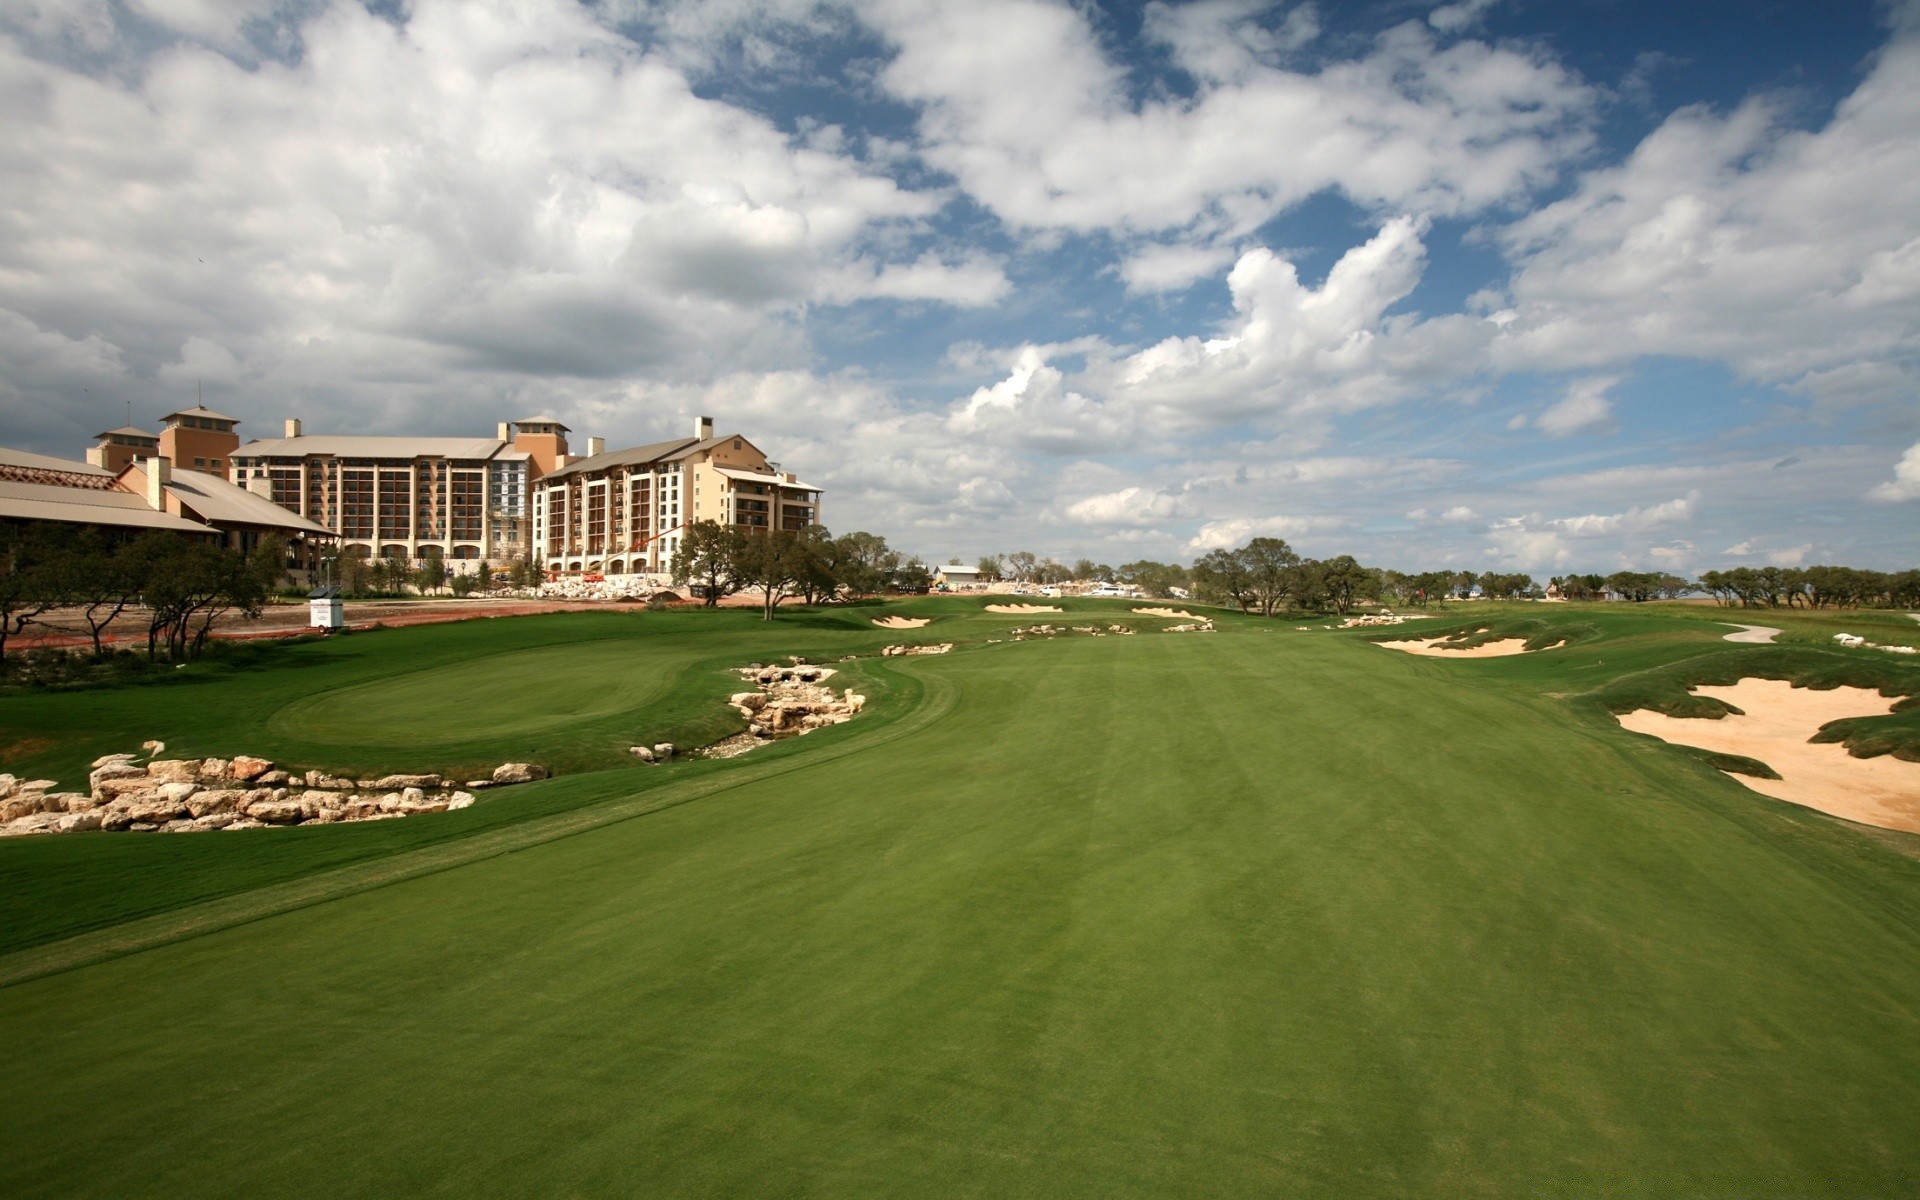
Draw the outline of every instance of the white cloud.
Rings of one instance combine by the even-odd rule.
[[[272,7],[147,0],[147,16],[182,34],[122,78],[87,76],[0,38],[0,86],[12,119],[0,124],[0,196],[9,230],[0,254],[0,308],[69,341],[99,340],[125,367],[120,390],[188,395],[204,379],[210,400],[244,407],[234,385],[274,402],[339,405],[343,423],[368,428],[456,428],[464,400],[558,378],[700,380],[739,370],[783,370],[808,359],[801,325],[809,306],[876,298],[979,306],[999,300],[1009,286],[997,259],[940,245],[929,224],[947,195],[909,190],[844,154],[821,149],[740,108],[696,95],[682,71],[605,29],[577,6],[420,0],[393,22],[346,3]],[[214,49],[300,13],[298,60],[246,69]],[[0,372],[29,402],[50,403],[9,359]]]
[[[1442,47],[1422,24],[1410,22],[1382,34],[1362,57],[1332,63],[1315,72],[1287,69],[1281,61],[1317,32],[1307,12],[1272,33],[1246,20],[1254,6],[1232,3],[1154,7],[1147,28],[1200,83],[1192,98],[1131,100],[1124,68],[1105,53],[1088,18],[1074,7],[1037,0],[986,0],[958,7],[929,0],[886,0],[857,8],[898,49],[879,77],[891,94],[918,107],[924,156],[1014,228],[1161,233],[1204,227],[1239,237],[1314,193],[1336,188],[1366,206],[1439,213],[1479,211],[1555,178],[1562,164],[1585,149],[1594,93],[1557,64],[1530,50],[1465,41]]]
[[[1765,556],[1771,565],[1785,567],[1797,567],[1803,565],[1813,548],[1812,542],[1797,546],[1770,552]]]
[[[1872,489],[1868,494],[1869,498],[1885,502],[1901,502],[1920,499],[1920,442],[1908,448],[1894,468],[1894,477]]]
[[[1596,431],[1611,426],[1612,406],[1607,393],[1618,381],[1617,377],[1601,376],[1578,380],[1570,386],[1564,399],[1533,418],[1535,426],[1551,437],[1565,437],[1579,432]]]
[[[1683,497],[1655,505],[1631,508],[1623,512],[1605,515],[1595,514],[1558,519],[1547,523],[1552,527],[1575,537],[1607,535],[1623,532],[1640,532],[1657,529],[1688,520],[1695,515],[1701,493],[1694,491]]]
[[[1196,553],[1239,546],[1254,537],[1300,538],[1345,529],[1351,526],[1350,518],[1327,515],[1297,515],[1256,518],[1237,518],[1206,522],[1188,543],[1188,548]]]
[[[1920,249],[1912,218],[1920,203],[1920,63],[1920,7],[1894,8],[1895,32],[1863,81],[1820,130],[1799,129],[1785,100],[1761,96],[1724,115],[1699,107],[1671,115],[1624,163],[1588,172],[1570,196],[1519,219],[1502,236],[1518,270],[1509,283],[1515,318],[1496,347],[1496,363],[1507,369],[1601,367],[1659,353],[1722,361],[1747,378],[1819,390],[1828,373],[1906,374],[1920,351]]]
[[[1220,245],[1166,244],[1146,243],[1134,250],[1120,265],[1120,274],[1130,292],[1146,294],[1181,290],[1198,281],[1214,274],[1235,258],[1232,248]]]
[[[1191,515],[1191,505],[1187,497],[1178,494],[1155,491],[1137,486],[1088,497],[1067,506],[1065,513],[1068,519],[1085,525],[1150,526]]]

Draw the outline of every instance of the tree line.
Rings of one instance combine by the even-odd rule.
[[[253,554],[245,556],[211,542],[156,529],[126,541],[113,541],[95,527],[63,528],[46,523],[23,526],[0,525],[0,657],[9,641],[56,609],[77,616],[88,630],[95,658],[104,655],[107,626],[130,610],[144,614],[148,657],[180,661],[200,656],[218,617],[232,610],[256,617],[285,571],[285,545],[275,537],[264,538]]]
[[[1358,599],[1415,607],[1474,597],[1501,600],[1541,599],[1551,595],[1578,601],[1617,599],[1630,602],[1676,599],[1691,594],[1707,594],[1732,607],[1920,607],[1920,569],[1893,573],[1838,566],[1743,568],[1703,573],[1694,581],[1668,572],[1617,571],[1609,574],[1554,575],[1543,587],[1530,573],[1454,570],[1410,572],[1361,565],[1349,554],[1321,560],[1300,556],[1281,538],[1255,538],[1239,548],[1211,550],[1189,566],[1145,560],[1112,567],[1083,558],[1070,566],[1026,551],[982,556],[976,565],[982,580],[1047,585],[1078,581],[1129,584],[1154,597],[1169,597],[1178,589],[1207,601],[1269,616],[1293,608],[1346,613]]]
[[[780,601],[794,597],[808,604],[894,592],[925,592],[932,576],[923,560],[891,548],[882,535],[859,531],[835,537],[824,527],[750,532],[709,520],[692,523],[682,535],[669,568],[674,583],[695,589],[711,608],[726,596],[751,588],[763,591],[763,616],[771,621]]]

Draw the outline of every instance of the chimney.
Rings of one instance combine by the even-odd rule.
[[[558,470],[567,466],[573,460],[572,457],[566,454],[558,454],[555,459],[555,465],[554,469]]]
[[[502,421],[497,424],[496,440],[506,442],[512,440],[511,422]]]
[[[587,457],[595,457],[605,452],[605,437],[594,436],[587,439]]]
[[[300,418],[287,418],[284,423],[284,438],[289,439],[295,439],[302,436],[302,424]]]
[[[714,427],[713,420],[710,416],[701,416],[696,419],[696,438],[702,441],[709,440],[713,437],[713,431]]]
[[[170,483],[171,471],[171,460],[165,457],[153,456],[145,460],[146,490],[146,501],[150,508],[158,512],[167,512],[166,495],[166,487]]]

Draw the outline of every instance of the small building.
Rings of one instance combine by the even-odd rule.
[[[986,582],[977,566],[965,566],[958,564],[944,564],[934,568],[933,581],[936,590],[949,591],[971,590],[981,587]]]
[[[331,631],[345,627],[341,589],[338,585],[328,584],[313,589],[309,594],[311,627]]]

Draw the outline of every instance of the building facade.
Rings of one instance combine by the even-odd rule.
[[[820,490],[783,471],[742,435],[714,436],[712,418],[699,417],[692,437],[607,453],[593,440],[588,457],[564,463],[534,483],[531,512],[536,559],[550,575],[596,573],[615,575],[667,572],[686,526],[703,519],[757,533],[775,529],[795,531],[820,523]]]
[[[111,472],[117,472],[137,460],[151,457],[159,453],[159,436],[130,426],[103,432],[96,436],[96,444],[87,450],[86,461],[92,466]]]
[[[339,534],[343,553],[359,557],[398,558],[416,562],[435,557],[451,564],[511,561],[529,553],[528,494],[542,456],[565,460],[564,426],[551,421],[524,446],[512,423],[502,423],[494,439],[304,434],[299,420],[288,420],[283,438],[251,441],[231,453],[233,482]]]

